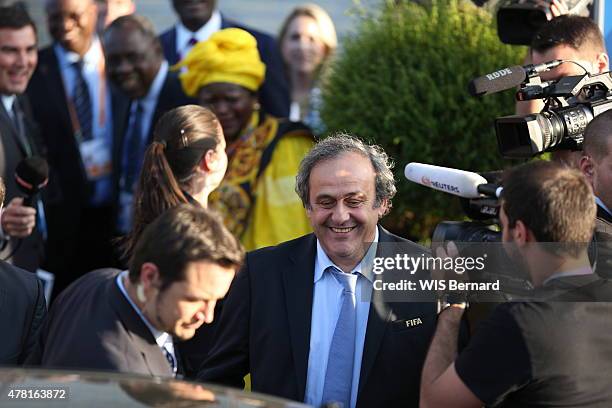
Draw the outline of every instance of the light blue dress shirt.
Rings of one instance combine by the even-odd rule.
[[[99,39],[95,37],[90,48],[83,57],[83,76],[90,92],[92,107],[92,130],[94,139],[102,139],[107,143],[112,152],[113,135],[111,97],[108,85],[103,73],[98,72],[104,57]],[[79,55],[64,48],[56,43],[54,50],[59,62],[59,66],[68,98],[73,98],[76,77],[73,64],[81,59]],[[95,182],[94,194],[90,203],[93,206],[101,206],[110,204],[112,196],[112,178],[110,174]],[[101,110],[100,101],[101,79],[106,85],[102,91],[106,93],[103,99],[105,103],[105,120],[101,124]]]
[[[330,265],[342,270],[331,261],[317,239],[317,250],[315,264],[313,302],[311,320],[310,349],[309,354],[306,389],[304,402],[316,406],[320,406],[322,397],[330,348],[336,324],[341,308],[343,287],[334,277],[331,272],[326,270]],[[369,313],[373,279],[371,269],[364,266],[372,263],[366,260],[375,254],[379,236],[378,229],[376,229],[375,238],[366,255],[360,264],[355,267],[352,273],[358,273],[356,289],[356,330],[354,363],[350,407],[354,408],[356,404],[364,345]]]
[[[176,358],[172,336],[169,333],[160,331],[154,328],[138,307],[132,300],[128,294],[123,283],[123,278],[128,279],[128,271],[126,270],[117,275],[116,279],[116,283],[122,293],[132,307],[145,324],[152,334],[162,353],[164,348],[171,354],[176,366]]]

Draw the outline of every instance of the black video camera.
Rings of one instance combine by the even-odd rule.
[[[582,75],[565,77],[546,83],[535,80],[540,77],[531,78],[522,84],[516,95],[517,99],[521,101],[536,99],[543,99],[546,105],[541,112],[524,116],[513,115],[495,119],[495,126],[499,150],[502,156],[509,158],[527,158],[544,152],[556,150],[581,150],[584,132],[587,126],[594,117],[612,108],[612,77],[610,72],[592,75],[587,73]]]
[[[528,158],[544,152],[556,150],[581,150],[584,131],[586,127],[594,117],[612,108],[612,77],[610,72],[598,74],[589,74],[587,69],[578,62],[565,60],[554,60],[543,64],[508,67],[472,80],[469,85],[469,93],[475,97],[519,87],[516,97],[519,101],[542,99],[545,103],[544,109],[539,113],[522,116],[516,115],[497,118],[495,124],[499,150],[502,156],[509,158]],[[556,81],[542,81],[540,74],[565,63],[578,64],[586,73],[582,75],[563,77]]]

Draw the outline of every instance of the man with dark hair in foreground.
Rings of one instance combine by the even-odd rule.
[[[587,254],[587,244],[591,238],[595,223],[595,205],[589,185],[579,172],[552,162],[536,161],[518,167],[510,171],[504,179],[500,217],[504,246],[511,258],[524,262],[541,301],[522,301],[503,304],[497,307],[490,318],[481,325],[465,350],[458,354],[455,344],[460,321],[466,304],[451,305],[440,313],[436,331],[426,359],[421,382],[421,407],[479,407],[484,406],[523,407],[527,406],[550,407],[566,406],[579,407],[600,407],[612,405],[612,388],[608,374],[612,369],[612,302],[612,288],[609,281],[602,281],[592,273]],[[551,297],[556,301],[542,301]]]
[[[174,346],[173,338],[184,340],[191,338],[202,324],[212,322],[216,301],[225,295],[233,278],[243,259],[243,251],[239,243],[227,230],[218,219],[202,208],[186,205],[182,205],[166,211],[145,229],[135,248],[128,271],[101,269],[88,273],[73,284],[58,297],[51,310],[36,351],[27,362],[33,364],[40,363],[43,367],[108,370],[158,376],[173,376],[181,372]]]

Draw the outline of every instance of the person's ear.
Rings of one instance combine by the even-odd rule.
[[[159,270],[156,265],[150,262],[146,262],[141,266],[140,273],[140,280],[139,284],[143,286],[144,292],[148,295],[153,290],[159,289],[159,285],[160,279]]]
[[[595,73],[601,73],[609,71],[609,56],[605,53],[599,53],[595,61],[595,69],[598,71]]]
[[[583,155],[580,160],[579,165],[581,171],[590,183],[593,184],[593,180],[595,172],[595,166],[592,157],[591,157],[587,155]]]
[[[512,235],[514,243],[519,247],[525,246],[529,242],[530,234],[532,238],[533,236],[531,232],[521,220],[517,220],[514,226],[510,232]]]
[[[204,154],[200,163],[200,167],[203,171],[208,172],[214,171],[218,168],[219,164],[219,159],[217,154],[215,150],[211,149]]]

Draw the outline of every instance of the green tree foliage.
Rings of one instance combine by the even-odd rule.
[[[402,176],[405,163],[414,161],[474,171],[488,171],[502,168],[504,163],[498,152],[493,123],[495,117],[514,114],[514,93],[510,91],[482,98],[471,98],[466,91],[470,79],[506,66],[520,64],[527,49],[503,45],[498,39],[494,19],[487,11],[477,8],[470,1],[450,0],[433,0],[429,6],[408,2],[390,2],[383,5],[382,11],[375,16],[364,17],[359,30],[343,42],[343,51],[334,64],[324,86],[322,116],[329,132],[344,130],[381,145],[394,160],[398,191],[391,214],[385,219],[385,225],[393,231],[423,240],[428,239],[433,226],[442,219],[455,219],[463,217],[457,199],[409,182]]]

